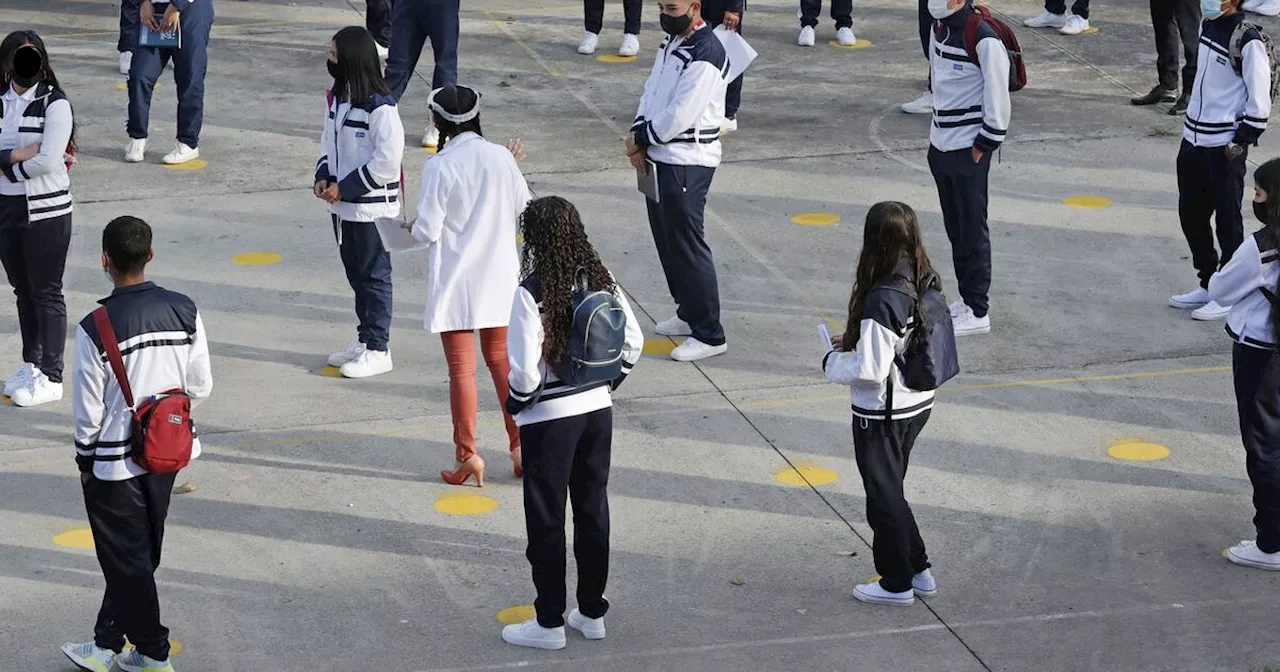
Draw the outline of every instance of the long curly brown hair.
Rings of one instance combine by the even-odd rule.
[[[524,240],[521,264],[522,277],[535,277],[540,284],[544,331],[543,360],[550,364],[560,363],[565,355],[573,320],[572,298],[577,269],[585,270],[590,290],[616,292],[616,283],[588,239],[583,223],[576,208],[566,199],[556,196],[548,196],[531,201],[521,216],[521,230]]]

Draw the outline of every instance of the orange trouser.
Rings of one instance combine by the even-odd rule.
[[[450,402],[457,461],[465,461],[475,454],[475,428],[477,419],[478,397],[476,381],[477,366],[474,331],[443,332],[441,336],[449,371]],[[496,389],[509,438],[509,449],[513,451],[520,446],[519,430],[510,414],[506,413],[505,406],[509,393],[508,375],[509,369],[507,350],[507,327],[480,330],[481,350]]]

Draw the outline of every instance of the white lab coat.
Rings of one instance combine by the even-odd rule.
[[[519,216],[531,199],[530,191],[510,151],[469,131],[449,140],[443,150],[426,161],[413,235],[419,242],[430,243],[427,298],[424,328],[434,333],[508,326],[514,294],[519,284],[519,264],[516,240]]]

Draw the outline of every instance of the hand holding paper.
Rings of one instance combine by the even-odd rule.
[[[422,243],[412,236],[412,222],[405,221],[393,218],[376,218],[375,225],[383,245],[388,251],[399,252],[425,249],[429,247],[430,243]]]

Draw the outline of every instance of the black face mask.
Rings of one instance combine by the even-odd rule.
[[[332,78],[336,80],[341,80],[342,78],[338,66],[336,62],[330,60],[326,60],[327,69]]]
[[[1269,202],[1266,201],[1262,202],[1256,202],[1255,200],[1252,204],[1255,217],[1264,224],[1268,224],[1268,212],[1267,207]]]
[[[662,29],[668,34],[674,36],[682,35],[689,28],[692,23],[693,19],[691,15],[675,16],[671,16],[664,13],[660,15],[660,24]]]
[[[11,77],[12,83],[25,88],[30,88],[43,79],[44,60],[38,49],[32,46],[25,46],[17,50],[13,58],[13,70]]]

